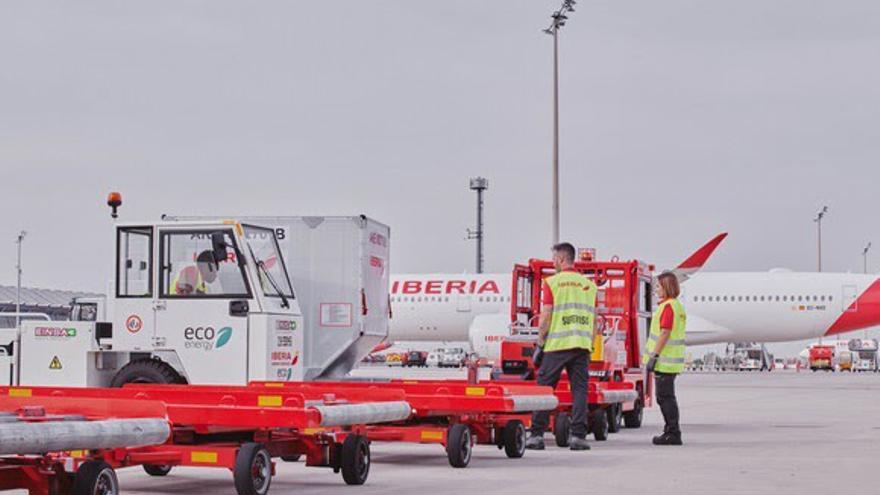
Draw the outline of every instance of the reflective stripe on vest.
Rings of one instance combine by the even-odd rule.
[[[595,306],[597,289],[595,285],[589,278],[576,272],[564,271],[545,279],[547,284],[553,296],[552,316],[548,333],[545,339],[544,352],[550,352],[574,349],[581,349],[592,350],[594,328]]]
[[[658,359],[655,367],[655,371],[674,374],[681,373],[684,369],[686,347],[685,346],[686,315],[683,307],[677,299],[667,299],[658,306],[652,317],[649,337],[646,343],[646,352],[643,358],[643,363],[647,363],[654,351],[662,333],[660,322],[661,315],[667,306],[671,306],[674,315],[673,324],[669,338]]]
[[[561,304],[559,305],[555,304],[549,307],[556,311],[562,311],[572,309],[580,309],[588,312],[595,315],[595,310],[594,306],[586,304],[576,303],[567,303],[565,304]]]
[[[196,282],[192,293],[197,294],[203,294],[207,293],[207,287],[198,268],[193,266],[183,268],[175,277],[169,288],[169,295],[178,295],[179,293],[177,288],[181,278],[187,270],[195,270],[196,274]]]

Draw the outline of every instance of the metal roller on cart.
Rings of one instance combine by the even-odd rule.
[[[596,315],[597,332],[589,370],[588,405],[589,409],[588,428],[597,440],[605,441],[610,433],[617,433],[622,427],[637,428],[641,426],[644,408],[651,404],[652,388],[641,363],[641,351],[650,323],[652,304],[652,266],[636,260],[597,261],[586,259],[575,262],[574,269],[592,279],[598,287]],[[492,372],[492,379],[503,383],[534,383],[536,372],[532,358],[538,333],[535,327],[541,312],[541,294],[544,278],[555,274],[552,261],[531,259],[528,263],[514,267],[511,300],[511,336],[502,341],[500,364]],[[556,444],[563,448],[568,445],[572,399],[567,377],[564,373],[554,392],[560,403],[551,416]]]
[[[449,462],[453,467],[462,468],[469,464],[474,444],[492,445],[504,450],[509,458],[519,458],[524,455],[526,430],[532,412],[557,409],[558,401],[551,388],[531,384],[477,383],[455,380],[393,380],[385,381],[320,382],[297,385],[287,383],[259,382],[251,383],[257,390],[294,387],[303,390],[313,387],[327,387],[360,388],[364,393],[374,394],[389,390],[399,390],[412,409],[412,414],[409,418],[391,423],[370,425],[363,432],[372,441],[430,443],[444,446]]]
[[[296,384],[280,387],[132,385],[117,389],[46,387],[0,387],[0,415],[8,420],[0,425],[0,489],[26,488],[33,494],[85,495],[119,493],[115,469],[140,465],[151,476],[166,476],[174,466],[221,467],[231,469],[238,495],[266,495],[274,472],[273,458],[292,460],[304,456],[308,466],[329,467],[341,473],[346,484],[364,484],[370,471],[369,441],[364,433],[370,424],[407,420],[413,412],[402,391],[391,388],[381,391],[313,384],[300,390]]]

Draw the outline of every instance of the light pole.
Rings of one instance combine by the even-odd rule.
[[[828,206],[823,206],[821,210],[817,214],[813,221],[817,223],[818,241],[818,271],[822,273],[822,247],[821,226],[821,222],[828,210]]]
[[[865,247],[864,246],[863,253],[864,272],[866,275],[868,270],[867,267],[867,261],[868,253],[871,247],[872,247],[872,243],[870,242],[869,241]]]
[[[16,328],[20,334],[21,329],[20,327],[21,323],[21,296],[22,274],[22,267],[21,263],[22,251],[22,244],[27,232],[23,230],[18,235],[16,240],[17,248],[17,261],[16,266],[17,278],[16,301]]]
[[[483,192],[488,189],[488,180],[481,177],[470,178],[470,189],[477,193],[476,226],[476,230],[473,231],[468,228],[468,239],[476,239],[476,273],[483,273],[483,239],[484,235],[483,224]]]
[[[559,243],[559,126],[559,114],[558,95],[559,91],[558,76],[558,31],[565,23],[568,18],[566,14],[574,11],[575,0],[563,0],[561,7],[551,15],[552,21],[550,27],[544,30],[545,33],[553,36],[553,137],[552,170],[552,221],[553,227],[552,240],[554,245]]]

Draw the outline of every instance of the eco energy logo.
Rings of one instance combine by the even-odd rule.
[[[187,327],[184,331],[184,347],[187,349],[200,349],[205,351],[209,351],[221,348],[228,343],[232,335],[233,329],[227,326],[217,330],[210,326],[204,327]]]

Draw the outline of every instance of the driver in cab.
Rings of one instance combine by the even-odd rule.
[[[197,256],[195,264],[183,268],[172,281],[169,292],[172,295],[200,295],[208,293],[208,284],[213,283],[217,279],[218,273],[218,263],[215,261],[213,253],[209,250],[204,250]]]

